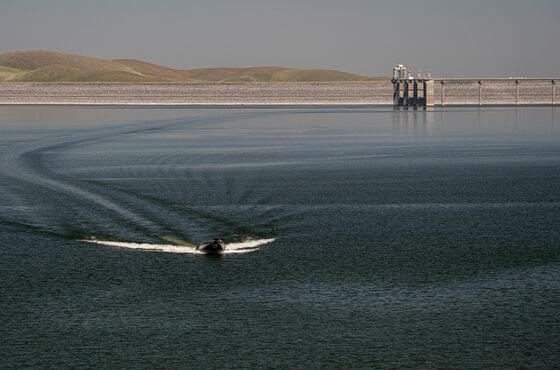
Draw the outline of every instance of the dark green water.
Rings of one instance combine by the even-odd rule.
[[[560,114],[549,108],[448,109],[434,112],[396,112],[386,108],[195,109],[29,107],[1,107],[0,112],[0,268],[1,368],[105,368],[251,368],[520,367],[551,368],[560,362]],[[216,259],[196,254],[189,245],[217,235],[231,241],[230,253]]]

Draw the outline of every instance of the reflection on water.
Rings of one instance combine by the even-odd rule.
[[[410,135],[414,139],[424,139],[428,136],[428,131],[434,129],[436,122],[434,116],[434,110],[402,110],[396,110],[392,116],[393,135],[406,137]]]
[[[431,133],[443,134],[446,130],[478,132],[478,134],[502,132],[508,136],[517,132],[526,132],[532,135],[540,135],[557,132],[558,123],[557,106],[547,107],[478,107],[470,108],[466,107],[453,109],[447,108],[407,109],[402,107],[396,108],[391,118],[392,122],[392,132],[396,135],[410,136],[422,138]]]

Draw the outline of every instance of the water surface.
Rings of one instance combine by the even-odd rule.
[[[0,346],[4,367],[167,367],[215,368],[280,367],[551,367],[558,363],[560,291],[560,112],[551,108],[454,108],[432,111],[395,111],[385,108],[192,108],[188,109],[126,108],[24,107],[0,107],[0,287],[3,340]],[[193,251],[197,241],[218,236],[230,241],[230,254],[210,259]]]

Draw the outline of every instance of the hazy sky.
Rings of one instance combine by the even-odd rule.
[[[431,68],[435,75],[471,76],[476,75],[508,76],[515,75],[543,76],[560,75],[560,0],[276,0],[42,0],[0,0],[0,52],[16,50],[53,50],[107,58],[134,58],[179,68],[273,65],[309,68],[329,68],[369,75],[389,75],[394,63],[403,63],[415,68]]]

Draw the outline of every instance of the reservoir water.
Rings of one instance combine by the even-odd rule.
[[[5,106],[0,108],[0,273],[1,361],[4,368],[123,368],[253,368],[518,367],[553,368],[560,359],[560,110],[549,107],[491,108],[449,108],[431,111],[394,111],[389,108],[139,108]],[[228,253],[218,258],[197,254],[192,245],[215,236],[229,242]]]

